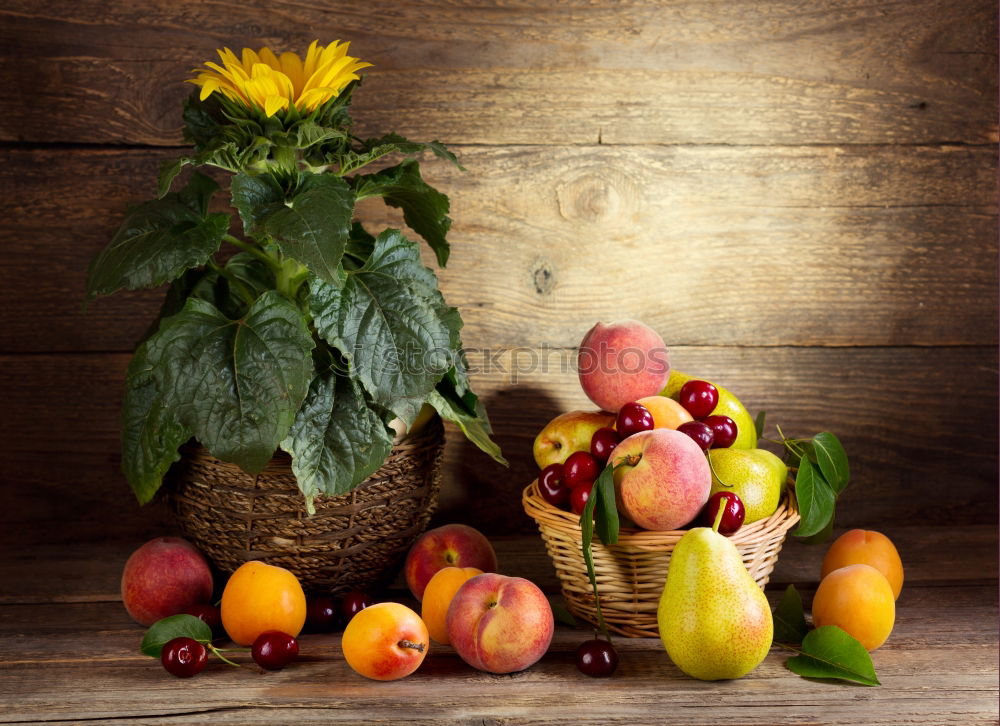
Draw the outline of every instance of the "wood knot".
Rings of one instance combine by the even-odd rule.
[[[619,170],[603,170],[599,172],[594,170],[586,170],[571,180],[559,186],[557,193],[560,212],[565,219],[600,224],[616,223],[631,217],[637,209],[639,197],[639,187],[632,178]]]
[[[532,272],[534,286],[537,294],[542,295],[546,295],[550,294],[555,285],[554,274],[550,264],[546,259],[539,258],[534,262]]]

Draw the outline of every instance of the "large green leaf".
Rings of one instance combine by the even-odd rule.
[[[446,237],[452,221],[448,216],[449,202],[448,197],[427,184],[422,178],[419,168],[419,162],[409,160],[372,175],[360,175],[354,180],[358,200],[368,197],[379,196],[390,206],[402,209],[406,224],[423,237],[435,253],[438,263],[442,267],[446,266],[450,250]]]
[[[846,487],[850,479],[850,474],[848,460],[842,445],[837,437],[829,432],[821,432],[813,437],[812,446],[818,466],[824,477],[831,486],[835,494],[839,495]]]
[[[141,345],[129,365],[121,417],[122,470],[140,503],[144,504],[150,501],[161,485],[163,477],[171,465],[180,458],[178,448],[192,436],[191,431],[179,422],[174,411],[165,405],[157,390],[150,363],[146,354],[146,346]]]
[[[392,439],[379,415],[367,405],[362,391],[354,382],[330,369],[314,378],[304,402],[287,436],[280,446],[292,456],[292,466],[310,514],[314,513],[313,500],[316,494],[338,495],[351,490],[382,465],[391,450]]]
[[[507,462],[503,456],[500,448],[491,438],[492,431],[485,408],[476,394],[469,389],[463,367],[457,367],[451,369],[426,399],[428,404],[434,407],[441,416],[459,426],[466,438],[496,461],[506,466]]]
[[[139,205],[130,211],[107,247],[92,260],[88,273],[87,286],[88,297],[111,294],[122,288],[133,289],[156,286],[174,280],[189,269],[204,264],[218,249],[229,225],[229,216],[222,213],[207,213],[207,201],[218,187],[214,181],[199,173],[194,173],[185,189]]]
[[[147,342],[152,373],[165,403],[177,412],[177,417],[216,457],[233,462],[251,474],[261,471],[291,426],[313,376],[311,353],[314,343],[298,308],[274,290],[260,296],[241,319],[232,321],[206,300],[190,298],[181,312],[163,322],[158,333]]]
[[[306,265],[315,275],[329,282],[336,282],[340,264],[350,232],[354,206],[354,193],[341,177],[330,174],[303,174],[293,194],[287,199],[280,185],[271,175],[250,175],[242,173],[234,177],[232,183],[232,197],[234,206],[239,210],[247,232],[251,234],[265,234],[274,239],[283,253]]]
[[[802,537],[810,537],[822,531],[833,517],[836,495],[821,473],[811,462],[807,456],[802,455],[795,481],[795,494],[801,517],[801,521],[793,534]]]
[[[808,633],[803,639],[801,649],[792,649],[800,654],[787,660],[785,665],[795,673],[810,678],[847,680],[870,686],[880,685],[870,655],[861,643],[837,626],[827,625],[818,628]]]
[[[310,305],[317,331],[328,342],[343,353],[350,363],[352,371],[377,404],[395,411],[393,405],[397,400],[416,397],[423,400],[453,363],[452,334],[436,290],[428,290],[427,275],[433,276],[421,263],[418,247],[396,230],[386,230],[377,238],[371,255],[362,267],[342,272],[337,285],[314,278],[310,282]]]

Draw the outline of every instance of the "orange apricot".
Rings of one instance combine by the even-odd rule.
[[[834,570],[853,564],[867,564],[877,569],[884,574],[892,588],[894,599],[898,599],[904,580],[904,571],[898,552],[889,538],[879,532],[854,529],[843,533],[829,548],[822,562],[821,579]]]
[[[895,602],[890,584],[883,574],[872,566],[864,564],[855,564],[834,570],[823,578],[813,599],[812,612],[814,624],[818,627],[829,625],[838,626],[856,639],[869,651],[875,650],[885,642],[893,628],[895,616]]]
[[[372,679],[387,681],[405,677],[418,668],[426,656],[429,646],[428,630],[421,618],[413,610],[399,603],[383,602],[371,606],[360,611],[350,620],[342,636],[342,650],[348,665],[359,674]]]
[[[642,398],[636,401],[648,409],[653,417],[654,428],[662,428],[675,429],[682,424],[693,420],[693,418],[679,402],[665,396],[655,395]]]
[[[434,574],[424,590],[421,606],[421,617],[426,625],[431,638],[440,644],[449,644],[450,642],[446,625],[446,618],[449,606],[456,592],[469,579],[484,572],[476,567],[446,567]]]
[[[264,631],[277,630],[295,637],[300,633],[306,619],[306,599],[300,583],[294,574],[288,570],[259,561],[249,561],[240,566],[230,577],[223,592],[221,603],[221,621],[229,637],[238,645],[249,646]]]

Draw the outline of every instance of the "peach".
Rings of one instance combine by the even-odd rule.
[[[407,584],[411,592],[418,601],[422,599],[425,588],[435,573],[446,567],[474,567],[486,572],[496,572],[497,562],[495,551],[486,537],[476,529],[463,524],[449,524],[427,531],[416,540],[409,551],[405,560],[404,571]]]
[[[477,575],[484,574],[482,570],[472,567],[459,568],[455,567],[446,567],[435,573],[425,588],[422,601],[421,617],[427,626],[431,638],[437,642],[446,645],[450,643],[447,631],[446,618],[449,606],[456,592],[466,581]]]
[[[405,677],[417,669],[426,657],[429,647],[428,630],[421,618],[411,609],[399,603],[383,602],[368,607],[354,615],[344,630],[341,642],[344,657],[350,667],[361,675],[375,680],[388,681]]]
[[[577,451],[589,451],[594,432],[600,428],[613,426],[616,415],[600,411],[571,411],[556,416],[541,430],[534,440],[533,453],[536,463],[542,469],[554,463],[564,463],[567,457]]]
[[[671,429],[654,429],[634,434],[622,441],[613,451],[611,461],[615,466],[614,478],[619,511],[641,527],[650,530],[673,530],[684,526],[694,519],[708,500],[712,483],[711,471],[705,455],[697,444],[685,434]]]
[[[463,660],[475,668],[495,674],[511,673],[530,667],[546,653],[553,637],[554,621],[551,608],[545,596],[537,586],[523,578],[488,573],[473,577],[462,585],[453,598],[446,617],[446,625],[451,644]]]
[[[616,412],[624,404],[657,394],[666,386],[669,378],[669,355],[663,339],[652,329],[639,321],[625,320],[607,325],[598,322],[585,336],[578,350],[578,371],[580,383],[587,396],[604,411]]]
[[[213,590],[213,578],[206,560],[196,548],[184,539],[173,537],[159,537],[145,543],[131,554],[124,567],[120,585],[122,601],[129,615],[137,622],[148,627],[160,619],[183,612],[191,606],[210,602]]]
[[[875,650],[885,642],[893,628],[895,615],[895,601],[890,583],[880,571],[867,564],[854,564],[832,571],[822,579],[813,599],[812,612],[814,624],[818,627],[829,625],[838,626],[856,639],[869,651]]]
[[[821,579],[834,570],[848,565],[857,564],[867,564],[877,569],[884,574],[893,590],[894,599],[898,599],[904,580],[904,572],[900,557],[895,547],[889,538],[879,532],[854,529],[843,533],[829,548],[822,563]]]
[[[641,398],[636,402],[647,408],[653,417],[654,428],[677,429],[681,424],[694,420],[690,413],[677,401],[660,395]]]

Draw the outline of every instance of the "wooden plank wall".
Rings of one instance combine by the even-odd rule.
[[[453,261],[441,276],[446,297],[462,309],[477,387],[486,400],[511,468],[495,466],[451,432],[440,518],[464,520],[494,534],[533,530],[519,506],[519,488],[532,478],[531,438],[553,414],[587,405],[571,369],[573,348],[593,322],[635,316],[662,331],[677,368],[719,380],[794,436],[832,429],[851,455],[855,482],[842,501],[840,525],[987,523],[997,520],[997,12],[988,0],[669,2],[665,0],[465,3],[445,0],[209,3],[118,0],[3,0],[0,4],[0,262],[1,540],[57,542],[144,536],[164,529],[162,509],[138,510],[117,468],[117,411],[127,354],[157,308],[158,293],[122,294],[80,310],[86,265],[117,225],[125,205],[151,197],[159,161],[182,154],[179,111],[189,73],[222,45],[303,49],[312,40],[351,39],[353,53],[374,63],[354,104],[361,136],[394,130],[416,139],[441,139],[461,153],[466,174],[428,159],[425,174],[453,199]],[[364,214],[372,224],[396,221],[375,205]]]

